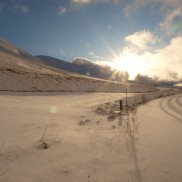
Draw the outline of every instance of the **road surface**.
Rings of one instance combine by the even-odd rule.
[[[28,93],[0,93],[0,181],[19,182],[23,181],[36,182],[44,181],[67,182],[178,182],[182,181],[182,146],[181,142],[182,136],[182,94],[154,100],[138,107],[136,110],[129,114],[125,114],[112,120],[108,119],[106,115],[99,115],[94,112],[96,105],[119,99],[124,95],[117,94],[89,93],[44,93],[31,93],[29,96]],[[49,147],[46,151],[41,148],[42,137]]]
[[[136,172],[137,170],[138,178],[135,174],[135,181],[158,182],[177,182],[182,181],[182,171],[181,173],[182,165],[182,145],[181,141],[182,137],[182,94],[168,97],[162,99],[158,99],[150,102],[138,108],[137,113],[137,123],[139,124],[138,129],[138,138],[139,142],[138,146],[137,155],[134,153],[135,156],[137,156],[137,160],[133,160]],[[140,167],[136,168],[136,164],[140,165]]]

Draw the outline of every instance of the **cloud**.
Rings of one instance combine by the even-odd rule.
[[[9,9],[13,12],[19,12],[23,14],[28,14],[29,10],[29,7],[23,4],[18,4],[20,3],[16,2],[13,4],[12,5]]]
[[[61,5],[58,9],[58,15],[60,15],[60,16],[66,13],[67,12],[67,8],[65,7],[61,7]]]
[[[160,49],[156,49],[155,51],[151,52],[146,52],[139,56],[146,64],[147,62],[148,68],[143,74],[145,75],[158,77],[160,80],[164,80],[177,81],[182,79],[182,74],[181,70],[182,66],[182,53],[181,49],[182,41],[182,36],[179,36],[172,39],[169,45],[167,45],[164,47]]]
[[[135,77],[139,72],[140,76],[137,77],[138,80],[142,80],[148,82],[155,82],[168,81],[177,82],[181,80],[182,80],[182,74],[181,70],[182,66],[182,53],[181,49],[182,41],[182,36],[179,36],[172,38],[170,42],[164,46],[159,48],[158,47],[154,47],[151,52],[150,45],[146,46],[149,41],[150,43],[152,35],[148,32],[147,35],[147,39],[140,39],[143,41],[137,41],[137,45],[141,45],[139,46],[144,50],[139,54],[131,49],[130,50],[130,45],[123,48],[119,58],[120,61],[126,61],[127,63],[127,67],[129,70],[136,71]],[[94,60],[95,55],[97,59],[97,56],[93,53],[95,52],[89,52],[89,56],[94,58],[91,62],[89,59],[77,57],[73,62],[80,65],[86,64],[87,65],[99,64],[103,69],[106,65],[111,67],[112,68],[113,64],[111,61],[109,65],[108,62],[104,61],[104,57],[101,61]],[[107,69],[107,74],[112,75],[113,75],[112,79],[117,80],[121,75],[110,74],[114,71],[111,69]],[[142,35],[137,32],[136,32],[135,36],[138,35]],[[132,38],[130,43],[134,43]],[[139,33],[145,32],[144,33],[144,34],[148,31],[143,31]],[[144,47],[148,47],[145,50]]]
[[[182,66],[182,53],[181,49],[182,41],[182,36],[177,36],[171,39],[171,40],[168,44],[157,46],[152,45],[157,42],[153,34],[148,31],[140,31],[142,32],[137,32],[132,35],[127,36],[124,40],[130,43],[130,44],[122,48],[121,52],[116,61],[115,60],[115,64],[121,67],[121,69],[126,69],[130,74],[130,78],[134,78],[138,74],[149,77],[153,80],[157,78],[158,81],[177,81],[182,80],[182,74],[181,70]]]
[[[181,6],[182,6],[182,1],[180,0],[133,0],[133,3],[128,4],[125,8],[125,13],[127,16],[132,12],[149,4],[159,3],[157,4],[159,4],[166,9],[171,8],[175,8]]]
[[[153,78],[145,75],[146,76],[138,74],[137,75],[135,78],[135,81],[138,83],[151,83],[153,84],[159,81],[158,80],[157,78]]]
[[[92,61],[87,59],[88,58],[77,57],[75,58],[74,59],[72,62],[79,65],[88,64],[93,64],[93,62]]]
[[[71,0],[71,3],[75,5],[83,5],[91,3],[91,0]]]
[[[181,24],[182,16],[182,0],[132,0],[132,3],[128,3],[125,7],[125,15],[129,18],[131,14],[138,11],[146,6],[153,5],[151,6],[156,5],[160,7],[160,13],[163,20],[160,24],[159,22],[161,33],[163,34],[172,36],[181,35],[182,31],[182,22]],[[180,20],[178,19],[176,18],[180,18]]]
[[[181,24],[180,22],[174,22],[175,18],[178,17],[179,17],[181,22],[182,18],[182,7],[178,7],[178,8],[173,9],[170,11],[171,12],[167,14],[163,22],[160,23],[160,25],[161,29],[166,31],[166,32],[170,34],[173,33],[178,33],[179,30],[181,32],[182,29]]]
[[[28,6],[25,4],[21,3],[21,1],[19,0],[11,0],[10,2],[2,1],[0,0],[0,12],[5,11],[9,11],[13,13],[20,13],[25,15],[29,13],[29,11],[30,11]]]
[[[178,16],[181,17],[182,17],[182,8],[181,7],[173,10],[172,11],[172,12],[168,14],[165,18],[164,22],[163,22],[159,25],[164,28],[166,28],[170,27],[171,23],[173,22],[174,18]]]
[[[59,52],[62,56],[66,55],[66,52],[62,49],[60,49]]]
[[[88,76],[92,76],[98,78],[107,79],[117,81],[121,81],[123,79],[124,75],[125,74],[119,73],[113,74],[113,69],[107,64],[103,64],[103,62],[94,62],[86,58],[76,57],[73,61],[74,64],[78,65],[77,69],[78,73],[85,74]]]
[[[180,0],[168,0],[162,1],[164,0],[157,0],[160,1],[162,3],[163,3],[169,6],[169,5],[172,6],[181,6],[182,5],[182,1]]]
[[[154,45],[157,41],[157,40],[151,32],[144,30],[144,31],[133,33],[135,34],[130,35],[125,38],[125,41],[131,43],[132,45],[137,47],[138,48],[142,50],[144,49],[148,49],[149,45],[150,44]]]
[[[94,52],[89,52],[88,54],[92,60],[97,61],[102,61],[104,58],[95,54]]]
[[[17,3],[17,10],[21,11],[22,13],[27,14],[29,11],[29,7],[25,5],[18,5]]]
[[[123,2],[123,0],[71,0],[71,3],[74,5],[78,6],[87,5],[93,3],[104,3],[109,2],[115,4],[117,4]]]

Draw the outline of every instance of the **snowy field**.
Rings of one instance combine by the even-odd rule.
[[[110,103],[125,97],[125,94],[117,93],[28,93],[6,92],[0,92],[0,181],[21,182],[48,182],[52,181],[59,182],[138,182],[146,181],[147,182],[177,182],[182,181],[182,175],[181,171],[182,163],[182,147],[181,143],[182,133],[182,95],[172,96],[154,100],[138,107],[129,114],[125,113],[113,119],[104,114],[99,114],[94,111],[103,103]],[[129,94],[129,96],[133,96],[137,94]],[[42,145],[43,142],[48,146]]]

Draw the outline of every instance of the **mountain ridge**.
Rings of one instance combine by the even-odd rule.
[[[50,66],[68,71],[83,75],[92,77],[97,78],[108,80],[117,81],[119,81],[119,79],[113,78],[112,77],[113,72],[109,66],[101,66],[97,64],[93,63],[89,61],[85,62],[86,63],[80,64],[76,63],[76,61],[74,62],[69,62],[59,59],[49,56],[41,55],[37,55],[39,56],[35,56],[39,59],[45,64]]]
[[[118,82],[114,82],[96,78],[92,78],[87,76],[81,75],[63,70],[56,68],[54,68],[42,63],[41,61],[25,51],[9,43],[4,40],[0,39],[0,91],[31,91],[29,92],[36,91],[62,91],[85,92],[125,92],[125,84],[120,83]],[[151,85],[128,84],[128,92],[138,92],[155,91],[156,89]]]

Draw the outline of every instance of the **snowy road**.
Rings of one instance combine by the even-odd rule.
[[[110,102],[116,99],[120,99],[125,94],[83,93],[32,93],[28,95],[25,93],[11,93],[1,92],[0,98],[0,181],[21,182],[27,181],[32,182],[48,181],[75,182],[142,182],[178,182],[182,181],[182,146],[181,142],[182,136],[182,94],[154,100],[138,107],[137,109],[128,115],[126,114],[112,120],[108,119],[106,115],[99,115],[94,112],[97,105],[106,102]],[[49,146],[48,150],[40,149],[40,140],[43,136]]]
[[[160,104],[160,105],[162,109],[163,110],[168,114],[176,119],[181,122],[182,122],[182,95],[177,95],[179,96],[175,96],[165,99],[163,99]]]
[[[177,182],[182,181],[182,175],[181,171],[182,167],[182,146],[181,142],[182,136],[182,93],[181,95],[166,97],[168,98],[158,99],[150,102],[145,105],[138,108],[137,117],[137,121],[139,124],[139,141],[140,139],[139,150],[140,152],[137,154],[143,159],[138,161],[141,166],[140,171],[143,181],[152,182]]]

